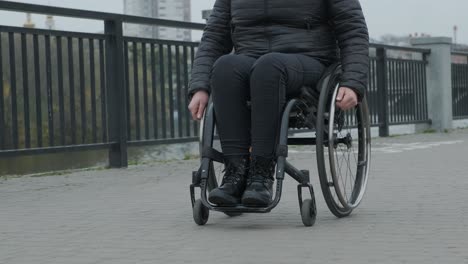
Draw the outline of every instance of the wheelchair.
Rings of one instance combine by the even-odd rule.
[[[265,207],[246,207],[240,204],[233,207],[222,207],[210,203],[207,198],[207,193],[218,186],[218,181],[222,179],[221,171],[214,168],[223,165],[223,154],[213,147],[215,136],[216,121],[212,102],[210,102],[200,125],[200,151],[201,163],[200,168],[192,173],[192,182],[190,190],[194,222],[199,225],[205,225],[209,219],[209,210],[222,212],[229,216],[237,216],[243,213],[268,213],[277,206],[281,198],[283,182],[286,173],[299,183],[297,187],[300,213],[304,226],[311,226],[315,224],[317,213],[314,190],[310,180],[309,171],[296,169],[287,159],[288,155],[288,146],[299,145],[315,145],[316,159],[321,188],[328,208],[335,216],[341,218],[349,215],[361,202],[365,192],[368,180],[371,152],[370,118],[367,101],[365,96],[354,109],[346,111],[336,108],[335,102],[339,86],[339,79],[341,72],[341,66],[339,62],[327,67],[315,90],[304,86],[300,95],[289,100],[283,111],[277,149],[277,160],[275,176],[276,186],[274,197],[271,204]],[[312,136],[306,137],[290,137],[289,131],[304,130],[309,131]],[[303,189],[309,190],[310,198],[303,200]],[[200,188],[200,198],[196,199],[195,188]]]

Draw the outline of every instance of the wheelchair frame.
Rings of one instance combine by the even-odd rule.
[[[303,114],[311,110],[311,104],[318,104],[310,95],[300,99],[296,98],[289,100],[284,109],[282,116],[277,151],[276,182],[276,191],[272,203],[265,207],[248,207],[241,205],[230,207],[215,206],[208,201],[207,196],[208,191],[218,186],[213,164],[214,161],[223,163],[223,154],[213,148],[214,132],[216,120],[214,110],[213,103],[209,103],[201,124],[201,165],[198,171],[192,172],[192,183],[190,187],[190,192],[195,223],[203,226],[208,220],[210,210],[223,212],[231,217],[243,213],[267,213],[276,207],[281,199],[283,182],[286,173],[298,182],[298,196],[303,224],[309,226],[314,225],[317,213],[313,186],[310,182],[310,175],[308,170],[299,170],[287,161],[288,151],[288,145],[317,145],[317,160],[321,185],[327,205],[332,213],[339,217],[347,216],[360,203],[366,188],[369,169],[370,149],[370,128],[368,114],[367,102],[365,98],[356,109],[361,109],[357,118],[361,120],[361,127],[358,123],[359,145],[359,155],[355,181],[359,183],[358,192],[355,196],[353,188],[352,204],[345,203],[340,195],[335,203],[329,189],[335,183],[328,180],[324,160],[319,161],[319,152],[321,152],[321,158],[325,158],[323,152],[325,147],[332,147],[339,144],[352,145],[352,137],[348,133],[346,137],[336,138],[335,133],[327,133],[327,125],[325,119],[334,120],[328,124],[328,131],[332,130],[335,125],[335,113],[329,114],[326,110],[330,105],[334,112],[334,105],[329,102],[334,102],[339,85],[338,79],[341,69],[339,64],[334,64],[327,69],[318,85],[325,92],[320,92],[316,122],[310,121],[310,115]],[[294,126],[316,126],[316,137],[289,138],[290,121],[297,122]],[[311,198],[303,201],[303,188],[308,188]],[[195,188],[201,188],[201,199],[195,200]],[[358,173],[364,173],[364,177],[358,177]]]

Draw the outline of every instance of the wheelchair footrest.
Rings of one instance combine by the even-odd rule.
[[[218,206],[214,206],[213,205],[212,210],[221,212],[234,213],[269,213],[274,208],[266,207],[248,207],[241,205],[237,205],[239,206],[226,207]]]

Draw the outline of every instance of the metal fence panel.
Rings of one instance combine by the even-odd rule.
[[[4,150],[21,149],[34,149],[38,148],[82,144],[105,143],[107,134],[105,120],[101,120],[105,114],[104,98],[105,82],[102,70],[95,70],[103,67],[102,50],[103,41],[102,37],[83,38],[78,33],[77,37],[45,34],[45,32],[20,28],[6,27],[0,27],[0,46],[2,63],[0,69],[0,73],[3,79],[1,83],[2,96],[0,106],[3,118],[0,122],[2,137],[0,148]]]
[[[127,114],[128,125],[127,129],[129,142],[174,139],[193,138],[198,136],[198,130],[193,129],[195,122],[190,117],[187,98],[189,74],[191,74],[192,60],[196,51],[197,43],[176,41],[163,41],[148,39],[125,37],[125,63],[126,69],[125,74],[128,78],[126,83],[128,99],[127,105],[129,110]]]
[[[468,118],[468,64],[452,64],[452,99],[453,115],[455,119]]]

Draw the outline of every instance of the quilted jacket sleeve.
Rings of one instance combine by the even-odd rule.
[[[366,23],[359,0],[325,0],[329,2],[329,15],[332,22],[340,51],[341,60],[343,72],[341,80],[341,86],[345,86],[351,88],[357,92],[360,99],[365,95],[368,80],[369,62],[369,36]]]
[[[200,90],[204,90],[210,94],[210,73],[214,63],[219,57],[232,51],[233,46],[231,36],[231,28],[230,24],[231,16],[230,10],[231,0],[216,0],[212,13],[207,23],[195,58],[190,81],[188,95],[190,101],[194,93]]]

